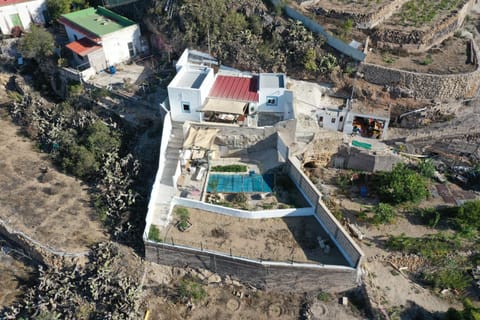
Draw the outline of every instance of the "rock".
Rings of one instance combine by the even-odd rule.
[[[212,274],[211,276],[207,278],[208,284],[220,283],[222,280],[220,276],[216,274]]]
[[[236,280],[232,280],[231,283],[234,287],[235,286],[240,287],[241,285],[241,283],[240,282]]]

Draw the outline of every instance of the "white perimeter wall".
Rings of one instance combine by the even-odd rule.
[[[46,10],[46,0],[35,0],[33,1],[26,2],[10,5],[0,7],[0,29],[1,33],[6,34],[10,34],[13,24],[10,15],[15,14],[19,14],[20,19],[24,29],[28,30],[31,23],[32,23],[31,16],[34,23],[45,24],[45,19],[42,12]]]
[[[291,217],[310,216],[314,215],[314,207],[300,208],[294,208],[270,210],[250,211],[243,210],[226,207],[195,200],[177,197],[174,197],[172,201],[172,207],[178,205],[190,208],[194,208],[216,213],[240,218],[251,219],[277,218],[286,217]]]

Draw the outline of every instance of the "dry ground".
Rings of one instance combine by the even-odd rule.
[[[91,204],[88,188],[76,179],[59,172],[53,165],[46,154],[42,154],[35,149],[35,145],[27,138],[23,137],[19,134],[19,127],[12,124],[5,114],[4,110],[0,110],[4,116],[0,119],[0,184],[2,188],[0,195],[0,218],[11,227],[23,232],[38,241],[61,251],[76,252],[86,251],[88,246],[96,242],[102,241],[107,238]]]
[[[175,286],[185,274],[193,273],[184,269],[175,268],[149,263],[146,267],[146,278],[144,283],[142,311],[150,310],[151,320],[173,320],[190,319],[194,320],[207,319],[222,319],[243,320],[247,319],[258,320],[289,320],[299,319],[304,299],[303,295],[296,294],[259,291],[224,279],[215,279],[223,282],[212,282],[212,278],[204,280],[204,288],[207,295],[206,300],[195,302],[189,308],[185,303],[175,302]],[[310,309],[312,315],[311,319],[320,320],[331,320],[335,319],[350,320],[361,319],[359,313],[350,306],[343,306],[339,304],[337,298],[333,296],[326,301],[318,301],[315,297],[311,298],[314,303]],[[196,274],[209,274],[202,270],[200,273],[194,272]]]
[[[0,283],[2,288],[0,291],[0,310],[4,307],[11,305],[23,292],[23,288],[22,285],[29,281],[33,269],[0,250]],[[0,245],[2,243],[0,238]]]
[[[327,239],[327,235],[314,217],[295,217],[264,219],[243,219],[189,208],[192,227],[185,232],[181,232],[174,226],[178,220],[176,216],[163,232],[162,236],[165,242],[172,242],[172,237],[174,243],[218,251],[235,255],[257,259],[280,261],[289,261],[308,262],[330,264],[347,264],[340,252],[334,246],[329,254],[325,254],[318,244],[317,238],[320,234],[323,239]]]
[[[419,54],[413,54],[402,56],[392,53],[384,52],[374,49],[368,53],[366,62],[403,70],[418,72],[437,74],[451,74],[468,72],[472,72],[476,69],[476,65],[466,64],[467,56],[467,39],[456,37],[452,37],[442,42],[437,49],[432,49],[427,52]],[[431,63],[425,64],[428,60],[428,54],[431,58]]]

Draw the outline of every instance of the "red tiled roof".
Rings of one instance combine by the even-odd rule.
[[[218,75],[211,90],[210,89],[209,97],[216,98],[221,98],[235,100],[245,101],[258,102],[258,77],[246,77],[226,76]]]
[[[66,47],[75,53],[84,56],[92,52],[101,48],[102,47],[98,45],[94,42],[87,38],[82,38],[80,39],[72,42],[66,45]]]
[[[30,0],[0,0],[0,6],[4,6],[11,5],[23,2],[26,2]]]

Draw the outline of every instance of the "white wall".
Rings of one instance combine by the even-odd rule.
[[[33,1],[26,2],[10,5],[0,7],[0,29],[1,33],[6,34],[10,34],[13,24],[10,15],[14,14],[18,14],[24,29],[28,30],[30,25],[32,22],[41,24],[45,24],[45,19],[42,12],[46,10],[46,0],[35,0]],[[34,21],[31,20],[31,16],[32,17]]]
[[[201,85],[198,89],[178,86],[177,84],[185,73],[189,71],[187,66],[180,69],[176,76],[167,87],[172,120],[181,122],[188,121],[201,122],[201,113],[197,111],[202,107],[214,82],[214,78],[213,69],[209,68],[206,69],[207,74],[204,79]],[[189,103],[190,107],[190,112],[183,112],[182,103]]]
[[[316,112],[316,117],[319,122],[322,116],[324,120],[318,123],[324,128],[331,130],[342,130],[346,121],[347,121],[347,116],[346,111],[338,109],[332,109],[324,108],[326,109],[321,109]],[[335,119],[334,124],[331,120]]]
[[[167,90],[168,90],[169,101],[172,120],[181,122],[188,121],[200,122],[201,118],[201,113],[196,111],[202,106],[201,93],[199,89],[183,88],[174,87],[168,86]],[[184,112],[182,107],[182,103],[188,103],[190,106],[190,112]]]
[[[128,43],[131,42],[133,43],[135,54],[139,53],[141,48],[140,39],[140,31],[138,25],[133,25],[115,32],[102,36],[101,42],[104,49],[106,61],[108,66],[110,66],[127,61],[131,58],[129,54]]]
[[[231,208],[212,204],[200,201],[177,197],[172,198],[172,205],[177,205],[204,210],[211,212],[235,217],[249,219],[257,219],[274,218],[289,217],[310,216],[314,215],[314,207],[300,208],[279,209],[271,210],[249,211]]]
[[[285,113],[285,108],[286,100],[284,95],[285,89],[283,88],[264,88],[259,90],[259,94],[258,111],[261,112],[268,112]],[[266,103],[268,97],[277,97],[277,106],[268,106]]]

